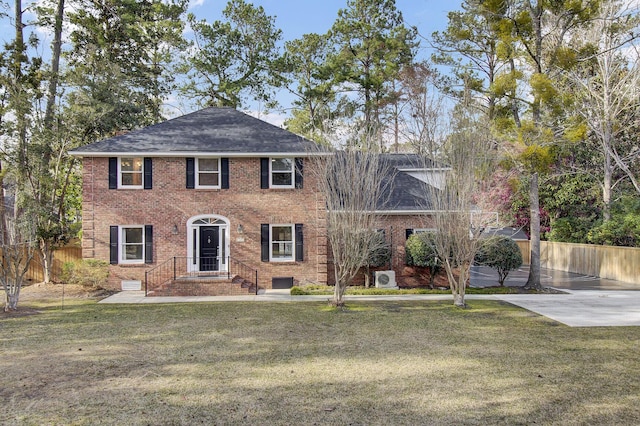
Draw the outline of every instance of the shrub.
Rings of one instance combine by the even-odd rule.
[[[413,234],[408,238],[405,247],[407,265],[428,268],[430,272],[430,287],[433,287],[434,278],[441,268],[441,263],[436,250],[433,235],[427,232],[422,232],[424,233]]]
[[[516,242],[510,238],[505,236],[493,236],[483,240],[474,260],[478,264],[490,267],[497,270],[499,278],[499,283],[502,287],[510,271],[520,267],[523,261],[521,252]]]
[[[92,259],[84,259],[80,261],[66,262],[63,264],[61,277],[66,283],[87,286],[95,288],[102,288],[106,283],[108,279],[109,273],[108,263],[104,261]]]

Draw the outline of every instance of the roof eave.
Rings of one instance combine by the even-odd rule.
[[[332,152],[246,152],[242,153],[232,152],[216,152],[194,151],[173,151],[169,152],[153,151],[135,151],[93,152],[77,150],[73,150],[68,153],[73,156],[84,157],[112,157],[131,156],[154,157],[227,157],[231,158],[280,157],[318,157],[330,155]]]

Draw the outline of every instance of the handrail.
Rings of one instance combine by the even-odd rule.
[[[194,257],[172,257],[145,272],[145,297],[151,288],[156,288],[169,281],[180,278],[212,276],[225,277],[230,280],[233,276],[239,276],[247,282],[251,284],[255,285],[255,294],[258,295],[258,271],[242,262],[227,255],[226,262],[226,270],[214,270],[213,268],[218,266],[219,258],[199,258],[201,264],[208,264],[212,266],[212,269],[207,271],[195,270],[189,270],[188,265],[195,264]]]

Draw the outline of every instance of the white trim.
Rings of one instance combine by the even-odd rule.
[[[269,157],[269,188],[278,189],[291,189],[295,188],[296,168],[295,162],[295,158],[289,157]],[[277,185],[273,183],[273,173],[280,173],[284,174],[289,172],[291,176],[291,184],[287,185]],[[291,161],[291,167],[289,171],[284,170],[280,171],[279,170],[273,171],[272,166],[273,160],[281,160],[283,159]]]
[[[187,237],[186,256],[189,260],[187,266],[187,271],[192,272],[200,272],[199,255],[200,246],[199,242],[200,234],[199,230],[200,226],[218,226],[220,231],[219,234],[219,247],[220,251],[219,256],[220,260],[219,265],[219,272],[228,272],[228,266],[226,259],[230,254],[230,223],[229,219],[223,216],[215,214],[201,214],[192,217],[187,220],[186,227]],[[195,224],[195,222],[203,219],[208,219],[213,222],[218,221],[224,222],[224,224]],[[193,258],[197,259],[195,265],[192,260]],[[197,230],[194,242],[194,230]],[[220,259],[224,256],[224,260]],[[224,247],[221,243],[224,242]]]
[[[128,152],[124,151],[116,152],[92,152],[75,150],[69,152],[70,155],[82,157],[114,157],[118,156],[153,157],[210,157],[245,158],[276,157],[319,157],[333,155],[333,152],[250,152],[238,153],[230,152],[178,151],[166,151]]]
[[[117,189],[144,189],[144,157],[135,155],[136,156],[130,155],[128,156],[121,156],[117,157]],[[141,183],[140,185],[126,185],[122,184],[122,173],[121,164],[123,158],[130,158],[134,160],[140,157],[141,161],[141,172],[133,171],[126,171],[123,173],[140,173]]]
[[[221,165],[221,157],[196,157],[195,160],[194,168],[195,186],[194,184],[195,189],[220,189],[221,187],[222,174]],[[199,167],[199,163],[200,159],[208,159],[217,160],[218,166],[217,174],[218,176],[218,185],[202,185],[198,182],[200,182],[200,178],[199,174],[200,172]],[[204,172],[210,174],[215,174],[210,172]]]
[[[119,225],[118,228],[118,264],[145,264],[145,225]],[[134,259],[132,260],[124,259],[123,247],[125,243],[123,237],[123,233],[124,229],[141,229],[141,236],[142,244],[141,242],[142,252],[141,259]]]
[[[295,261],[296,257],[296,235],[295,224],[269,224],[269,262],[291,262]],[[273,227],[289,227],[291,230],[291,256],[286,258],[273,258]]]

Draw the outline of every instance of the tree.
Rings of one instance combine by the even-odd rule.
[[[440,148],[444,141],[447,128],[446,121],[446,105],[444,95],[437,89],[438,73],[426,62],[420,62],[404,68],[399,76],[400,90],[402,94],[403,112],[400,116],[400,132],[413,152],[422,155],[438,156]],[[394,151],[398,152],[397,142],[394,147]]]
[[[517,120],[517,139],[520,144],[516,157],[529,183],[530,223],[530,265],[529,276],[524,288],[540,290],[542,286],[540,280],[540,233],[539,175],[547,170],[554,159],[553,145],[559,141],[563,125],[564,99],[558,89],[557,83],[562,71],[573,65],[567,58],[567,38],[576,30],[589,24],[599,6],[599,1],[570,0],[552,1],[511,0],[507,2],[486,3],[490,10],[500,17],[500,38],[507,44],[517,50],[513,54],[522,59],[519,63],[523,65],[523,83],[526,83],[526,96],[518,99],[529,108],[530,120]]]
[[[313,156],[310,171],[318,183],[318,190],[325,200],[327,208],[326,233],[334,268],[335,286],[332,304],[339,307],[344,305],[344,293],[348,285],[361,269],[369,263],[371,254],[387,246],[375,231],[380,215],[376,213],[377,208],[383,200],[392,174],[388,165],[381,155],[373,152],[365,152],[348,149],[343,151],[334,151],[331,155]]]
[[[470,267],[480,244],[480,235],[486,224],[486,218],[476,210],[473,202],[477,189],[484,158],[481,154],[486,151],[489,141],[487,125],[466,109],[459,106],[454,114],[453,121],[454,130],[446,144],[444,159],[451,169],[446,173],[444,185],[440,188],[425,184],[426,198],[430,204],[424,208],[432,212],[427,220],[435,230],[433,237],[434,246],[446,272],[455,306],[465,307],[465,288],[470,275]],[[431,159],[426,158],[424,163],[428,165]]]
[[[284,66],[277,44],[281,38],[281,30],[275,27],[275,19],[267,15],[262,7],[256,7],[242,0],[230,0],[223,12],[226,21],[216,21],[210,25],[204,21],[197,21],[193,14],[188,15],[188,22],[194,32],[194,44],[183,54],[181,71],[186,74],[187,81],[180,89],[185,96],[195,99],[203,106],[227,106],[239,108],[247,98],[266,103],[267,107],[275,105],[273,89],[284,84]]]
[[[310,34],[305,34],[301,39],[285,42],[286,60],[290,80],[289,84],[295,86],[288,89],[297,97],[293,102],[292,118],[286,121],[287,129],[320,143],[328,143],[327,135],[332,129],[331,123],[338,114],[337,110],[335,89],[330,78],[330,70],[327,63],[328,57],[334,53],[326,35]]]
[[[17,310],[21,290],[29,264],[34,255],[35,243],[33,228],[30,219],[24,215],[16,216],[7,213],[0,224],[0,249],[2,253],[0,265],[0,278],[6,297],[4,311]]]
[[[509,237],[505,236],[495,235],[482,240],[477,255],[476,253],[475,262],[481,265],[487,266],[494,269],[498,272],[498,280],[500,286],[504,286],[504,283],[510,272],[517,269],[522,265],[523,261],[521,252],[516,242]]]
[[[582,119],[578,121],[577,127],[586,127],[594,139],[598,142],[596,146],[602,158],[602,199],[604,206],[604,221],[610,219],[610,211],[616,171],[620,170],[640,196],[640,185],[631,165],[640,159],[640,151],[634,143],[625,144],[625,131],[637,120],[640,103],[640,54],[633,44],[640,21],[636,11],[629,9],[625,2],[614,0],[604,1],[596,19],[590,27],[577,32],[574,43],[577,65],[566,72],[569,86],[575,99],[575,111]]]
[[[182,34],[184,24],[181,18],[187,7],[186,0],[131,2],[88,0],[81,0],[78,9],[68,14],[73,30],[71,34],[71,48],[65,55],[68,62],[67,85],[72,88],[66,103],[75,120],[72,126],[76,126],[82,144],[123,131],[134,129],[163,121],[162,104],[173,89],[173,74],[169,64],[177,49],[183,45]]]
[[[360,97],[363,132],[367,135],[377,134],[378,141],[368,140],[381,146],[382,110],[394,100],[395,95],[391,85],[398,77],[402,67],[412,63],[417,45],[415,41],[416,34],[415,29],[408,28],[404,25],[401,12],[397,10],[394,0],[347,0],[347,8],[339,10],[337,19],[333,25],[330,33],[338,53],[331,59],[335,84],[342,85],[343,90],[354,90]]]

